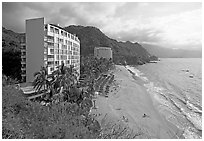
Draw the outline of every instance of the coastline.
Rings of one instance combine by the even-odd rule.
[[[177,127],[165,119],[156,109],[153,104],[152,100],[150,96],[146,91],[145,87],[143,87],[142,83],[134,74],[134,72],[132,72],[123,66],[116,65],[116,69],[112,71],[115,76],[115,80],[114,83],[111,87],[110,91],[108,94],[108,98],[100,96],[97,97],[96,102],[97,109],[91,109],[91,115],[95,117],[96,120],[98,120],[103,130],[101,131],[106,130],[107,126],[114,125],[119,125],[122,127],[128,128],[132,135],[132,138],[138,138],[140,139],[145,138],[166,139],[179,138],[183,138],[182,133]]]

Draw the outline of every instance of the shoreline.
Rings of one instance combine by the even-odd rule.
[[[183,138],[179,129],[174,125],[165,119],[156,109],[153,104],[151,97],[147,92],[145,88],[142,86],[142,82],[134,75],[134,72],[132,72],[123,66],[116,65],[116,69],[112,71],[115,77],[114,85],[110,87],[110,91],[108,94],[108,98],[103,97],[99,96],[97,97],[96,102],[97,109],[91,109],[91,113],[100,124],[103,130],[107,129],[108,124],[116,125],[120,125],[122,127],[127,128],[132,132],[132,137],[141,139],[144,138],[166,139],[179,138]]]

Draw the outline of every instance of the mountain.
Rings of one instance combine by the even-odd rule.
[[[72,26],[65,27],[65,30],[73,34],[76,34],[80,40],[81,44],[81,53],[83,56],[92,55],[93,55],[94,51],[94,47],[102,46],[111,48],[113,52],[113,60],[116,64],[119,63],[124,63],[125,60],[128,64],[136,64],[141,63],[141,64],[149,61],[151,56],[147,51],[147,50],[143,48],[140,44],[137,43],[133,43],[129,41],[123,42],[119,42],[116,40],[110,38],[100,31],[98,28],[89,26],[83,27],[85,26],[80,26],[70,25]]]
[[[2,28],[2,49],[3,51],[10,50],[11,50],[11,49],[16,51],[20,51],[20,45],[19,38],[20,34],[18,33],[16,33],[3,27]]]
[[[17,78],[19,81],[21,78],[21,55],[19,39],[20,34],[18,33],[16,33],[10,30],[5,29],[7,28],[2,27],[2,73],[15,79]]]
[[[142,44],[142,45],[147,51],[153,55],[156,55],[157,57],[164,58],[201,58],[202,56],[202,50],[195,50],[179,49],[175,49],[165,48],[160,46],[147,44]]]

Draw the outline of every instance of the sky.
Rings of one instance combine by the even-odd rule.
[[[95,2],[79,3],[69,2],[47,3],[49,2],[42,3],[20,2],[16,3],[10,2],[2,2],[2,26],[16,32],[25,32],[25,20],[28,19],[41,17],[45,17],[46,23],[51,23],[58,24],[63,27],[71,25],[94,26],[98,28],[109,37],[121,41],[127,41],[136,42],[144,44],[151,44],[174,49],[201,49],[202,45],[202,3],[196,2],[195,3],[191,2],[153,2],[117,2],[113,3],[107,2],[108,3]]]

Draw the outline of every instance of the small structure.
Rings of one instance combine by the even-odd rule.
[[[109,47],[95,47],[94,50],[94,56],[99,59],[101,58],[112,59],[112,49]]]

